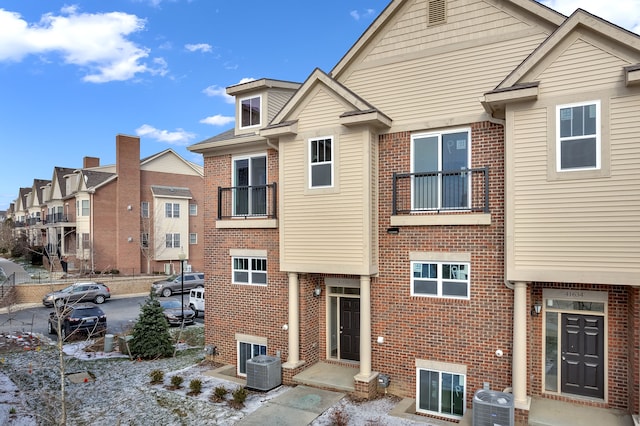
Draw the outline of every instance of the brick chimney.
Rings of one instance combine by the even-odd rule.
[[[83,159],[83,169],[98,167],[100,166],[100,159],[97,157],[93,157],[85,156]]]
[[[140,145],[140,139],[137,137],[118,134],[116,138],[116,162],[117,186],[115,203],[117,243],[117,261],[120,270],[124,273],[140,272],[141,265],[140,256],[140,202],[141,198]]]

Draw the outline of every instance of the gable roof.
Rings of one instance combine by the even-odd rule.
[[[151,190],[152,194],[156,197],[177,198],[192,199],[193,197],[191,192],[189,188],[179,187],[164,186],[152,185]]]
[[[19,188],[19,193],[17,201],[16,199],[17,207],[17,211],[21,211],[26,210],[27,206],[27,199],[28,195],[31,190],[31,188],[30,188],[23,187]]]
[[[330,73],[333,78],[340,79],[342,74],[354,61],[360,54],[366,50],[368,44],[379,34],[385,30],[396,15],[404,6],[415,2],[415,0],[392,0],[389,4],[383,11],[371,24],[334,67]],[[534,0],[501,0],[499,3],[532,13],[532,14],[554,26],[560,26],[566,17],[558,12]]]
[[[83,177],[82,181],[86,189],[96,189],[113,180],[118,176],[113,173],[102,172],[89,169],[84,169],[80,172]]]
[[[176,159],[184,164],[202,176],[204,175],[203,167],[196,164],[188,161],[178,154],[172,149],[168,147],[168,149],[142,159],[140,163],[141,167],[150,163],[162,157],[169,156],[175,157]]]
[[[379,122],[379,126],[391,126],[391,119],[365,100],[318,68],[316,68],[305,81],[300,88],[278,113],[274,118],[271,123],[260,131],[261,135],[268,135],[280,133],[278,129],[294,123],[291,118],[295,111],[303,102],[306,98],[308,93],[319,84],[323,85],[349,104],[353,106],[353,110],[341,115],[341,123],[346,125],[353,124],[352,121],[362,123],[366,121],[363,117],[368,116],[369,122]]]
[[[622,57],[626,56],[626,61],[636,62],[634,58],[640,58],[640,36],[581,9],[577,9],[561,26],[548,37],[494,89],[486,93],[481,98],[481,102],[486,111],[493,116],[503,117],[505,105],[512,102],[518,102],[538,99],[540,81],[527,81],[532,79],[531,75],[555,50],[563,48],[562,44],[576,33],[582,31],[596,36],[618,48],[608,49],[611,53]],[[621,69],[625,76],[626,85],[640,84],[640,64],[635,63]]]
[[[66,186],[64,177],[74,172],[75,169],[71,168],[63,167],[59,167],[54,167],[53,176],[51,181],[52,187],[57,185],[58,188],[62,197],[62,198],[66,197]],[[52,192],[51,197],[53,194],[54,188],[51,189]]]
[[[43,194],[43,187],[44,187],[52,182],[50,180],[38,179],[34,179],[33,191],[35,191],[33,201],[33,206],[37,206],[41,205],[44,201]]]
[[[640,52],[640,36],[624,29],[616,25],[590,13],[582,9],[577,9],[569,18],[535,50],[516,68],[496,87],[496,90],[508,88],[514,86],[519,83],[525,83],[520,80],[525,76],[565,39],[579,28],[587,28],[601,36]],[[630,71],[635,71],[631,67]]]

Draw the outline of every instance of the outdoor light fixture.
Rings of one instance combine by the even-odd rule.
[[[181,246],[181,251],[178,256],[181,266],[181,304],[182,324],[184,327],[184,262],[186,258],[186,256],[184,252],[182,247]]]
[[[531,309],[531,316],[537,316],[540,314],[542,306],[541,303],[538,302],[533,305]]]
[[[320,286],[316,286],[315,290],[314,288],[313,296],[315,297],[319,297],[321,294],[321,290]]]
[[[391,227],[387,228],[387,233],[395,235],[395,234],[399,234],[399,228],[397,227]]]

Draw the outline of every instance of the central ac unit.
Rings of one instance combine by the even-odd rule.
[[[514,426],[514,400],[512,394],[501,392],[482,389],[476,392],[473,399],[473,426]]]
[[[247,360],[246,365],[247,388],[263,391],[268,391],[276,387],[281,385],[282,381],[281,374],[281,362],[279,358],[264,355],[260,355]]]

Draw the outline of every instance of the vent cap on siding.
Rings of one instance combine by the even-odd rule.
[[[446,0],[428,0],[428,15],[427,19],[428,25],[433,25],[445,23],[447,18],[446,11]]]

